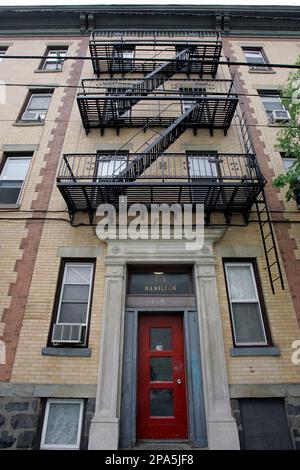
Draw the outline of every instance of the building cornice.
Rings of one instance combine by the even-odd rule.
[[[294,6],[269,6],[195,5],[164,5],[160,6],[148,5],[106,5],[102,6],[86,5],[78,5],[74,6],[44,6],[0,7],[0,36],[53,35],[88,35],[92,29],[110,28],[115,29],[135,29],[139,28],[148,29],[169,29],[216,30],[225,35],[250,36],[289,36],[300,37],[300,7]]]

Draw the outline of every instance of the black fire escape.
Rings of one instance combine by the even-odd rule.
[[[127,204],[141,203],[149,207],[153,204],[204,204],[207,225],[211,224],[211,214],[220,213],[223,217],[223,225],[230,225],[233,216],[238,215],[242,216],[244,224],[248,223],[252,206],[258,206],[264,194],[265,179],[261,173],[254,154],[245,144],[245,153],[190,152],[180,153],[165,152],[188,129],[192,129],[195,136],[201,129],[208,129],[211,137],[216,129],[223,130],[225,136],[237,113],[238,97],[234,92],[232,80],[216,79],[222,47],[220,37],[200,32],[197,37],[187,40],[190,33],[186,31],[181,38],[163,38],[159,36],[150,39],[114,36],[104,41],[99,32],[93,32],[90,41],[90,49],[94,71],[99,78],[83,80],[77,96],[77,100],[83,125],[87,134],[93,129],[98,128],[103,136],[106,129],[115,129],[118,135],[122,128],[139,128],[138,133],[149,130],[152,136],[134,153],[125,152],[123,146],[117,151],[99,151],[94,154],[64,154],[56,184],[65,199],[72,221],[76,212],[88,212],[91,224],[98,205],[108,202],[118,208],[120,200],[127,198]],[[281,282],[282,278],[270,217],[267,210],[267,218],[275,261],[273,265],[267,251],[266,256],[272,287],[274,277],[271,272],[271,267],[277,270]],[[263,216],[259,217],[260,228],[265,225]],[[245,124],[243,120],[241,135],[245,137]]]

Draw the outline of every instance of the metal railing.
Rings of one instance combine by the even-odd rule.
[[[207,31],[194,30],[190,29],[145,29],[147,28],[140,29],[136,28],[124,29],[107,29],[103,28],[92,31],[90,36],[90,40],[96,40],[100,38],[114,38],[121,39],[133,37],[144,38],[149,38],[153,41],[154,38],[197,38],[204,39],[208,38],[216,41],[220,40],[220,32],[211,30]]]
[[[186,95],[192,95],[197,96],[200,89],[206,88],[206,95],[236,95],[232,84],[232,80],[228,79],[177,79],[167,78],[168,86],[162,90],[158,90],[161,84],[160,78],[153,77],[145,79],[131,78],[105,79],[83,79],[78,91],[78,98],[82,95],[99,95],[107,97],[110,96],[128,96],[135,94],[143,93],[168,96],[169,95],[179,95],[183,97]]]
[[[264,179],[261,173],[254,154],[220,153],[216,154],[210,153],[172,153],[158,154],[155,160],[142,174],[138,175],[126,171],[126,167],[136,160],[140,160],[147,155],[142,153],[122,154],[105,152],[96,154],[64,154],[57,177],[59,182],[75,182],[82,183],[108,181],[112,182],[143,180],[162,182],[166,180],[185,181],[205,181],[217,181],[221,184],[228,182],[262,183]]]

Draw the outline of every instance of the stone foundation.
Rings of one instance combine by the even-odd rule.
[[[0,397],[0,449],[25,449],[29,450],[35,448],[36,442],[37,430],[39,419],[41,404],[41,400],[37,398]]]

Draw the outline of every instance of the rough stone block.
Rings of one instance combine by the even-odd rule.
[[[29,409],[29,402],[9,402],[5,407],[6,411],[10,412],[17,411],[24,411]]]
[[[37,425],[37,417],[36,415],[22,414],[17,414],[11,418],[11,425],[13,429],[22,429],[35,428]]]
[[[35,432],[31,431],[27,431],[23,432],[19,435],[16,446],[17,449],[32,449],[34,445],[35,437]]]
[[[12,446],[16,440],[16,438],[12,435],[10,435],[7,431],[3,431],[0,435],[0,449],[4,449],[12,447]]]

